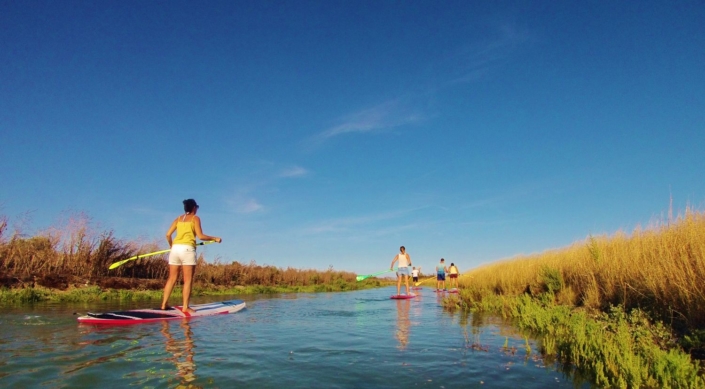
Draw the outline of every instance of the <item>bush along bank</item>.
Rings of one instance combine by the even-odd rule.
[[[150,290],[138,289],[124,289],[104,288],[93,285],[79,287],[72,287],[62,290],[38,286],[25,288],[0,288],[0,304],[22,304],[44,302],[58,302],[62,303],[103,301],[108,300],[131,301],[161,301],[163,291],[159,289]],[[340,280],[326,284],[283,286],[252,285],[229,287],[212,285],[194,286],[191,296],[205,296],[259,294],[300,293],[338,292],[375,288],[390,285],[390,281],[377,279],[368,279],[361,282],[350,282]],[[180,297],[183,290],[179,287],[175,287],[171,297]]]
[[[555,357],[573,377],[581,377],[600,387],[629,388],[705,388],[705,382],[700,361],[694,360],[680,348],[677,340],[669,329],[660,323],[653,323],[643,311],[636,309],[627,312],[620,306],[612,307],[606,312],[590,313],[586,310],[557,304],[553,292],[546,292],[533,297],[528,294],[513,296],[499,295],[465,287],[458,297],[451,297],[444,300],[444,307],[449,310],[465,310],[497,314],[510,321],[520,329],[539,339],[541,350],[547,360]]]
[[[9,233],[9,218],[0,213],[0,303],[22,303],[48,301],[64,302],[93,301],[110,299],[129,300],[160,300],[163,287],[168,275],[167,255],[158,255],[130,261],[114,269],[108,269],[111,264],[138,254],[162,250],[164,246],[154,242],[131,241],[117,238],[112,231],[103,231],[94,227],[88,217],[82,214],[74,216],[56,226],[40,232],[30,238],[20,230]],[[332,266],[325,270],[285,268],[258,264],[254,262],[223,261],[218,257],[206,262],[203,252],[199,254],[195,275],[193,295],[220,295],[307,292],[335,292],[377,287],[390,284],[382,279],[370,279],[357,283],[355,273],[334,270]],[[175,290],[172,296],[180,296],[180,290]]]

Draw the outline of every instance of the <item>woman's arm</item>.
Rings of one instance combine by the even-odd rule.
[[[390,266],[390,270],[393,270],[393,266],[396,261],[397,263],[398,257],[400,255],[396,255],[393,260]]]
[[[207,241],[215,241],[220,244],[223,240],[219,237],[212,236],[206,235],[202,232],[201,222],[199,217],[194,215],[195,230],[197,237],[202,240]]]
[[[174,220],[174,221],[168,230],[166,234],[166,238],[170,248],[171,246],[172,248],[172,236],[173,234],[176,230],[177,222],[178,218]]]

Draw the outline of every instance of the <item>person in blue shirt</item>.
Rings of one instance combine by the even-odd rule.
[[[445,276],[448,271],[447,267],[445,266],[445,262],[444,258],[440,258],[440,263],[436,266],[437,280],[437,289],[438,291],[443,290],[446,290],[445,283]],[[442,289],[441,288],[442,285]]]

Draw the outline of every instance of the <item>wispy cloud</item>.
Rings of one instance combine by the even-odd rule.
[[[478,41],[460,48],[444,60],[437,61],[432,68],[436,69],[432,77],[435,81],[421,91],[383,102],[375,106],[351,113],[339,119],[338,123],[316,134],[310,141],[311,145],[318,146],[333,138],[344,135],[376,133],[407,125],[417,124],[430,116],[424,108],[429,104],[428,100],[443,89],[459,83],[473,82],[486,77],[492,70],[511,58],[531,37],[526,31],[511,23],[500,23],[495,26],[493,37]]]
[[[321,221],[302,230],[303,233],[308,234],[314,234],[346,231],[353,227],[366,225],[377,222],[393,219],[399,217],[405,213],[403,212],[388,212],[378,214],[352,217],[336,218]]]
[[[308,170],[302,167],[298,166],[295,166],[287,168],[280,172],[279,177],[282,178],[292,178],[305,176],[309,174]]]
[[[299,232],[305,235],[311,235],[333,233],[347,233],[358,230],[361,228],[373,235],[385,235],[416,227],[417,223],[413,222],[409,223],[381,226],[379,224],[401,219],[415,212],[430,207],[418,207],[420,208],[407,209],[364,215],[329,219],[320,221],[314,224],[299,230]]]
[[[238,185],[236,189],[232,192],[227,194],[225,201],[228,205],[231,211],[242,214],[248,214],[263,211],[267,208],[261,203],[256,194],[265,182],[261,181],[257,181]]]
[[[261,204],[255,199],[249,199],[239,205],[238,209],[240,213],[251,213],[260,211],[264,210],[264,206]]]
[[[340,119],[337,124],[317,134],[312,140],[314,144],[320,144],[332,138],[346,134],[379,132],[406,125],[414,124],[423,120],[424,115],[419,111],[415,109],[407,102],[400,99],[395,99],[384,102],[373,107],[362,110],[345,116]]]
[[[531,36],[528,32],[517,27],[516,25],[508,23],[503,23],[498,26],[493,37],[467,45],[459,50],[451,57],[447,61],[447,66],[453,69],[454,75],[448,84],[473,82],[483,78],[495,67],[500,65],[514,54],[522,45],[531,40]]]
[[[261,167],[251,174],[255,179],[247,179],[243,182],[240,182],[231,192],[227,193],[225,200],[231,210],[238,213],[246,214],[265,211],[271,209],[266,204],[271,194],[278,191],[277,184],[282,180],[304,177],[311,174],[310,170],[298,165],[292,165],[285,167],[269,161],[258,161],[257,164]]]

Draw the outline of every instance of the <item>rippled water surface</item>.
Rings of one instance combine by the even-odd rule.
[[[440,306],[440,297],[430,289],[419,290],[419,297],[409,300],[390,300],[393,288],[341,293],[299,294],[271,296],[237,296],[197,298],[193,304],[237,298],[245,300],[249,308],[235,314],[168,322],[127,326],[98,326],[78,324],[74,312],[95,312],[145,307],[144,303],[119,304],[45,305],[5,309],[0,319],[0,387],[60,387],[75,388],[120,387],[153,388],[185,386],[212,388],[304,388],[315,387],[338,388],[387,388],[410,387],[443,388],[545,388],[573,388],[574,384],[553,365],[545,366],[534,341],[528,340],[532,353],[527,354],[527,340],[495,320],[444,312]]]

